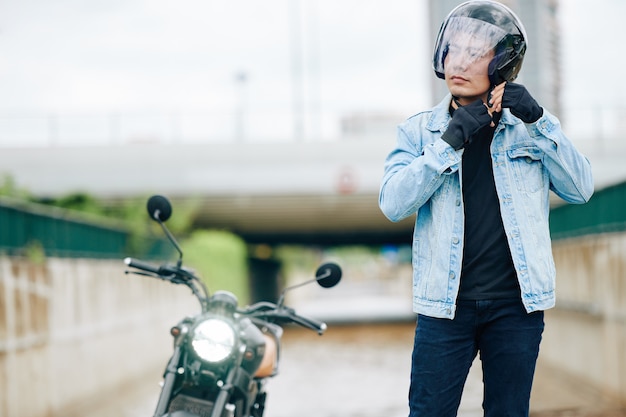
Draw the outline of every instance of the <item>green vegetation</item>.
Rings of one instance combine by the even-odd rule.
[[[36,265],[41,265],[45,263],[46,258],[45,251],[42,244],[37,241],[33,241],[27,245],[24,249],[24,255],[27,260]]]
[[[243,240],[230,232],[217,230],[196,230],[189,237],[183,240],[181,244],[184,254],[184,263],[193,267],[210,291],[223,290],[230,291],[238,297],[240,304],[249,303],[250,297],[248,282],[247,257],[247,247]]]
[[[187,199],[173,203],[173,215],[167,222],[167,227],[179,240],[184,252],[185,265],[195,269],[211,291],[223,289],[233,292],[243,303],[249,300],[247,261],[247,247],[241,238],[227,231],[197,230],[190,233],[194,219],[199,207],[199,201],[195,199]],[[146,210],[147,195],[108,204],[84,192],[78,192],[54,198],[42,198],[18,187],[12,177],[4,176],[0,181],[0,196],[8,197],[12,200],[27,203],[33,203],[40,207],[49,205],[51,214],[57,217],[88,219],[105,227],[110,226],[113,220],[127,232],[126,247],[129,256],[144,256],[155,240],[164,239],[164,235],[157,223],[150,220]],[[40,241],[29,241],[28,246],[20,249],[28,258],[40,263],[45,261],[46,248]],[[59,217],[59,209],[63,209],[63,215]],[[56,238],[66,239],[64,235]]]
[[[324,255],[321,251],[309,248],[310,249],[305,249],[299,246],[284,245],[276,248],[273,255],[281,262],[283,275],[287,278],[296,276],[300,273],[309,274],[312,278],[316,269],[319,265]]]
[[[11,197],[23,200],[30,200],[30,194],[26,191],[17,187],[13,178],[9,175],[4,175],[0,181],[0,196],[4,196]]]

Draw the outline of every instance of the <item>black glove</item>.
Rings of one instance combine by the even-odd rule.
[[[502,101],[502,107],[510,109],[511,113],[526,123],[535,123],[543,114],[543,110],[522,84],[506,83]]]
[[[482,100],[479,99],[469,104],[455,109],[447,130],[442,134],[442,139],[452,146],[456,151],[470,143],[476,133],[482,128],[490,124],[492,120],[492,118]]]

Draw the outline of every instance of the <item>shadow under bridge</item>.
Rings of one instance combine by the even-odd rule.
[[[195,222],[195,227],[226,229],[238,234],[248,243],[333,245],[410,243],[413,221],[409,219],[399,223],[392,223],[383,216],[378,206],[378,192],[383,170],[384,158],[392,145],[383,141],[358,140],[345,140],[337,142],[225,145],[212,147],[216,153],[194,168],[196,178],[204,183],[194,188],[190,181],[181,190],[173,186],[164,190],[175,202],[189,198],[199,198],[199,209]]]

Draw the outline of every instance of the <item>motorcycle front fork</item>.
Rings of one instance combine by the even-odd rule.
[[[264,412],[265,406],[266,395],[268,395],[264,392],[260,392],[256,397],[256,399],[251,410],[251,416],[254,417],[262,417]]]
[[[163,384],[154,415],[155,417],[164,415],[165,414],[169,403],[171,399],[172,391],[175,382],[177,365],[180,359],[181,351],[180,347],[176,347],[173,354],[168,363],[164,376]]]
[[[235,415],[236,406],[233,404],[229,403],[224,406],[224,411],[222,415],[224,417],[234,417]]]

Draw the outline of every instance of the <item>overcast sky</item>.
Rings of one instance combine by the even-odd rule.
[[[288,0],[238,0],[218,1],[196,0],[118,0],[96,1],[72,0],[21,0],[3,3],[0,10],[1,50],[3,56],[1,109],[30,108],[93,109],[130,108],[150,106],[187,107],[214,105],[231,105],[235,99],[235,74],[242,71],[248,74],[250,99],[282,104],[291,100],[293,22],[298,19],[297,2]],[[352,103],[380,102],[379,106],[416,96],[402,87],[421,71],[417,64],[419,25],[422,6],[419,1],[403,0],[321,0],[301,2],[302,52],[308,78],[317,78],[324,89],[324,100],[341,101]]]
[[[373,111],[407,116],[431,104],[429,85],[433,77],[430,62],[431,44],[424,0],[169,0],[6,0],[0,7],[0,116],[41,113],[76,114],[129,113],[139,111],[232,113],[243,105],[247,114],[287,114],[294,105],[294,97],[300,97],[306,113]],[[623,85],[606,82],[612,70],[621,68],[622,63],[614,52],[626,7],[624,0],[561,0],[563,36],[563,104],[619,106],[625,91]],[[299,69],[293,66],[299,53],[302,59]]]

